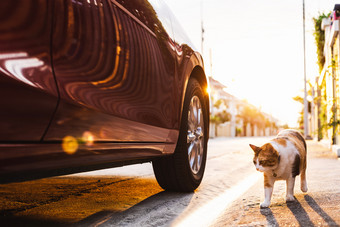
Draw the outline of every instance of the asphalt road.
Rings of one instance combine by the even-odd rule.
[[[149,163],[118,168],[19,183],[0,185],[0,226],[210,226],[338,226],[340,222],[340,161],[328,149],[313,141],[308,142],[308,158],[307,177],[309,191],[306,195],[299,190],[299,181],[296,182],[295,191],[297,202],[286,204],[284,200],[285,188],[285,182],[279,182],[275,184],[271,208],[260,210],[259,205],[263,198],[263,178],[261,174],[255,171],[252,161],[253,153],[247,144],[263,145],[269,138],[264,137],[250,138],[220,138],[209,140],[208,160],[204,179],[200,187],[193,193],[177,193],[165,192],[158,186]]]
[[[265,209],[259,209],[259,204],[264,200],[263,189],[263,178],[247,190],[248,191],[232,203],[229,209],[225,210],[215,221],[211,226],[340,226],[340,160],[325,147],[319,143],[312,141],[307,141],[308,152],[307,173],[308,192],[303,194],[300,190],[300,178],[297,176],[294,190],[296,202],[285,203],[285,194],[286,186],[284,181],[280,181],[275,183],[271,206]]]

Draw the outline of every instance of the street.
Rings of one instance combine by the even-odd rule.
[[[209,140],[208,158],[206,170],[201,186],[193,193],[182,193],[164,192],[158,185],[153,175],[152,167],[150,163],[44,179],[20,183],[15,183],[0,185],[0,226],[63,226],[67,225],[78,226],[340,226],[340,160],[325,147],[314,141],[308,141],[307,183],[309,189],[308,193],[301,193],[299,176],[296,178],[295,191],[296,202],[285,204],[285,182],[281,181],[275,183],[271,206],[266,209],[260,209],[259,205],[264,197],[263,176],[255,170],[252,161],[253,153],[248,144],[261,145],[268,141],[271,137],[255,137],[225,138],[224,137]]]

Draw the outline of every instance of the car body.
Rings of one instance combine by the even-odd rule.
[[[183,107],[189,80],[195,77],[204,92],[201,102],[204,103],[205,131],[204,144],[208,141],[209,113],[209,96],[205,91],[208,85],[204,70],[202,57],[193,47],[164,3],[158,0],[57,0],[53,1],[39,0],[1,0],[0,5],[0,73],[0,171],[1,183],[17,181],[144,162],[172,156],[178,145],[183,115]]]

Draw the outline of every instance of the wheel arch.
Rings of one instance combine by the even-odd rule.
[[[209,133],[210,111],[210,102],[209,85],[209,81],[206,75],[202,66],[198,64],[191,70],[191,72],[187,78],[186,81],[184,88],[185,88],[182,97],[182,104],[180,116],[180,122],[182,121],[182,117],[184,101],[186,93],[189,80],[193,78],[197,80],[201,86],[202,88],[205,100],[206,110],[207,111],[206,114],[207,118],[206,120],[208,125],[207,130],[208,128],[208,135]]]
[[[209,80],[208,80],[202,67],[198,66],[196,66],[192,71],[188,80],[188,81],[192,78],[196,79],[202,87],[205,99],[205,100],[207,107],[209,107],[210,102],[209,87]],[[209,108],[206,109],[210,110],[209,109]]]

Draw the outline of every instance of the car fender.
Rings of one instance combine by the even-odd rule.
[[[207,109],[207,117],[209,114],[210,98],[208,90],[209,85],[209,81],[204,71],[204,65],[202,56],[196,51],[194,51],[190,56],[186,55],[187,60],[186,66],[183,72],[182,78],[184,79],[183,85],[183,90],[181,96],[181,107],[180,114],[179,118],[181,123],[181,121],[185,96],[187,88],[188,82],[190,78],[194,78],[198,80],[201,85],[205,95],[205,105],[209,108],[205,108]]]

